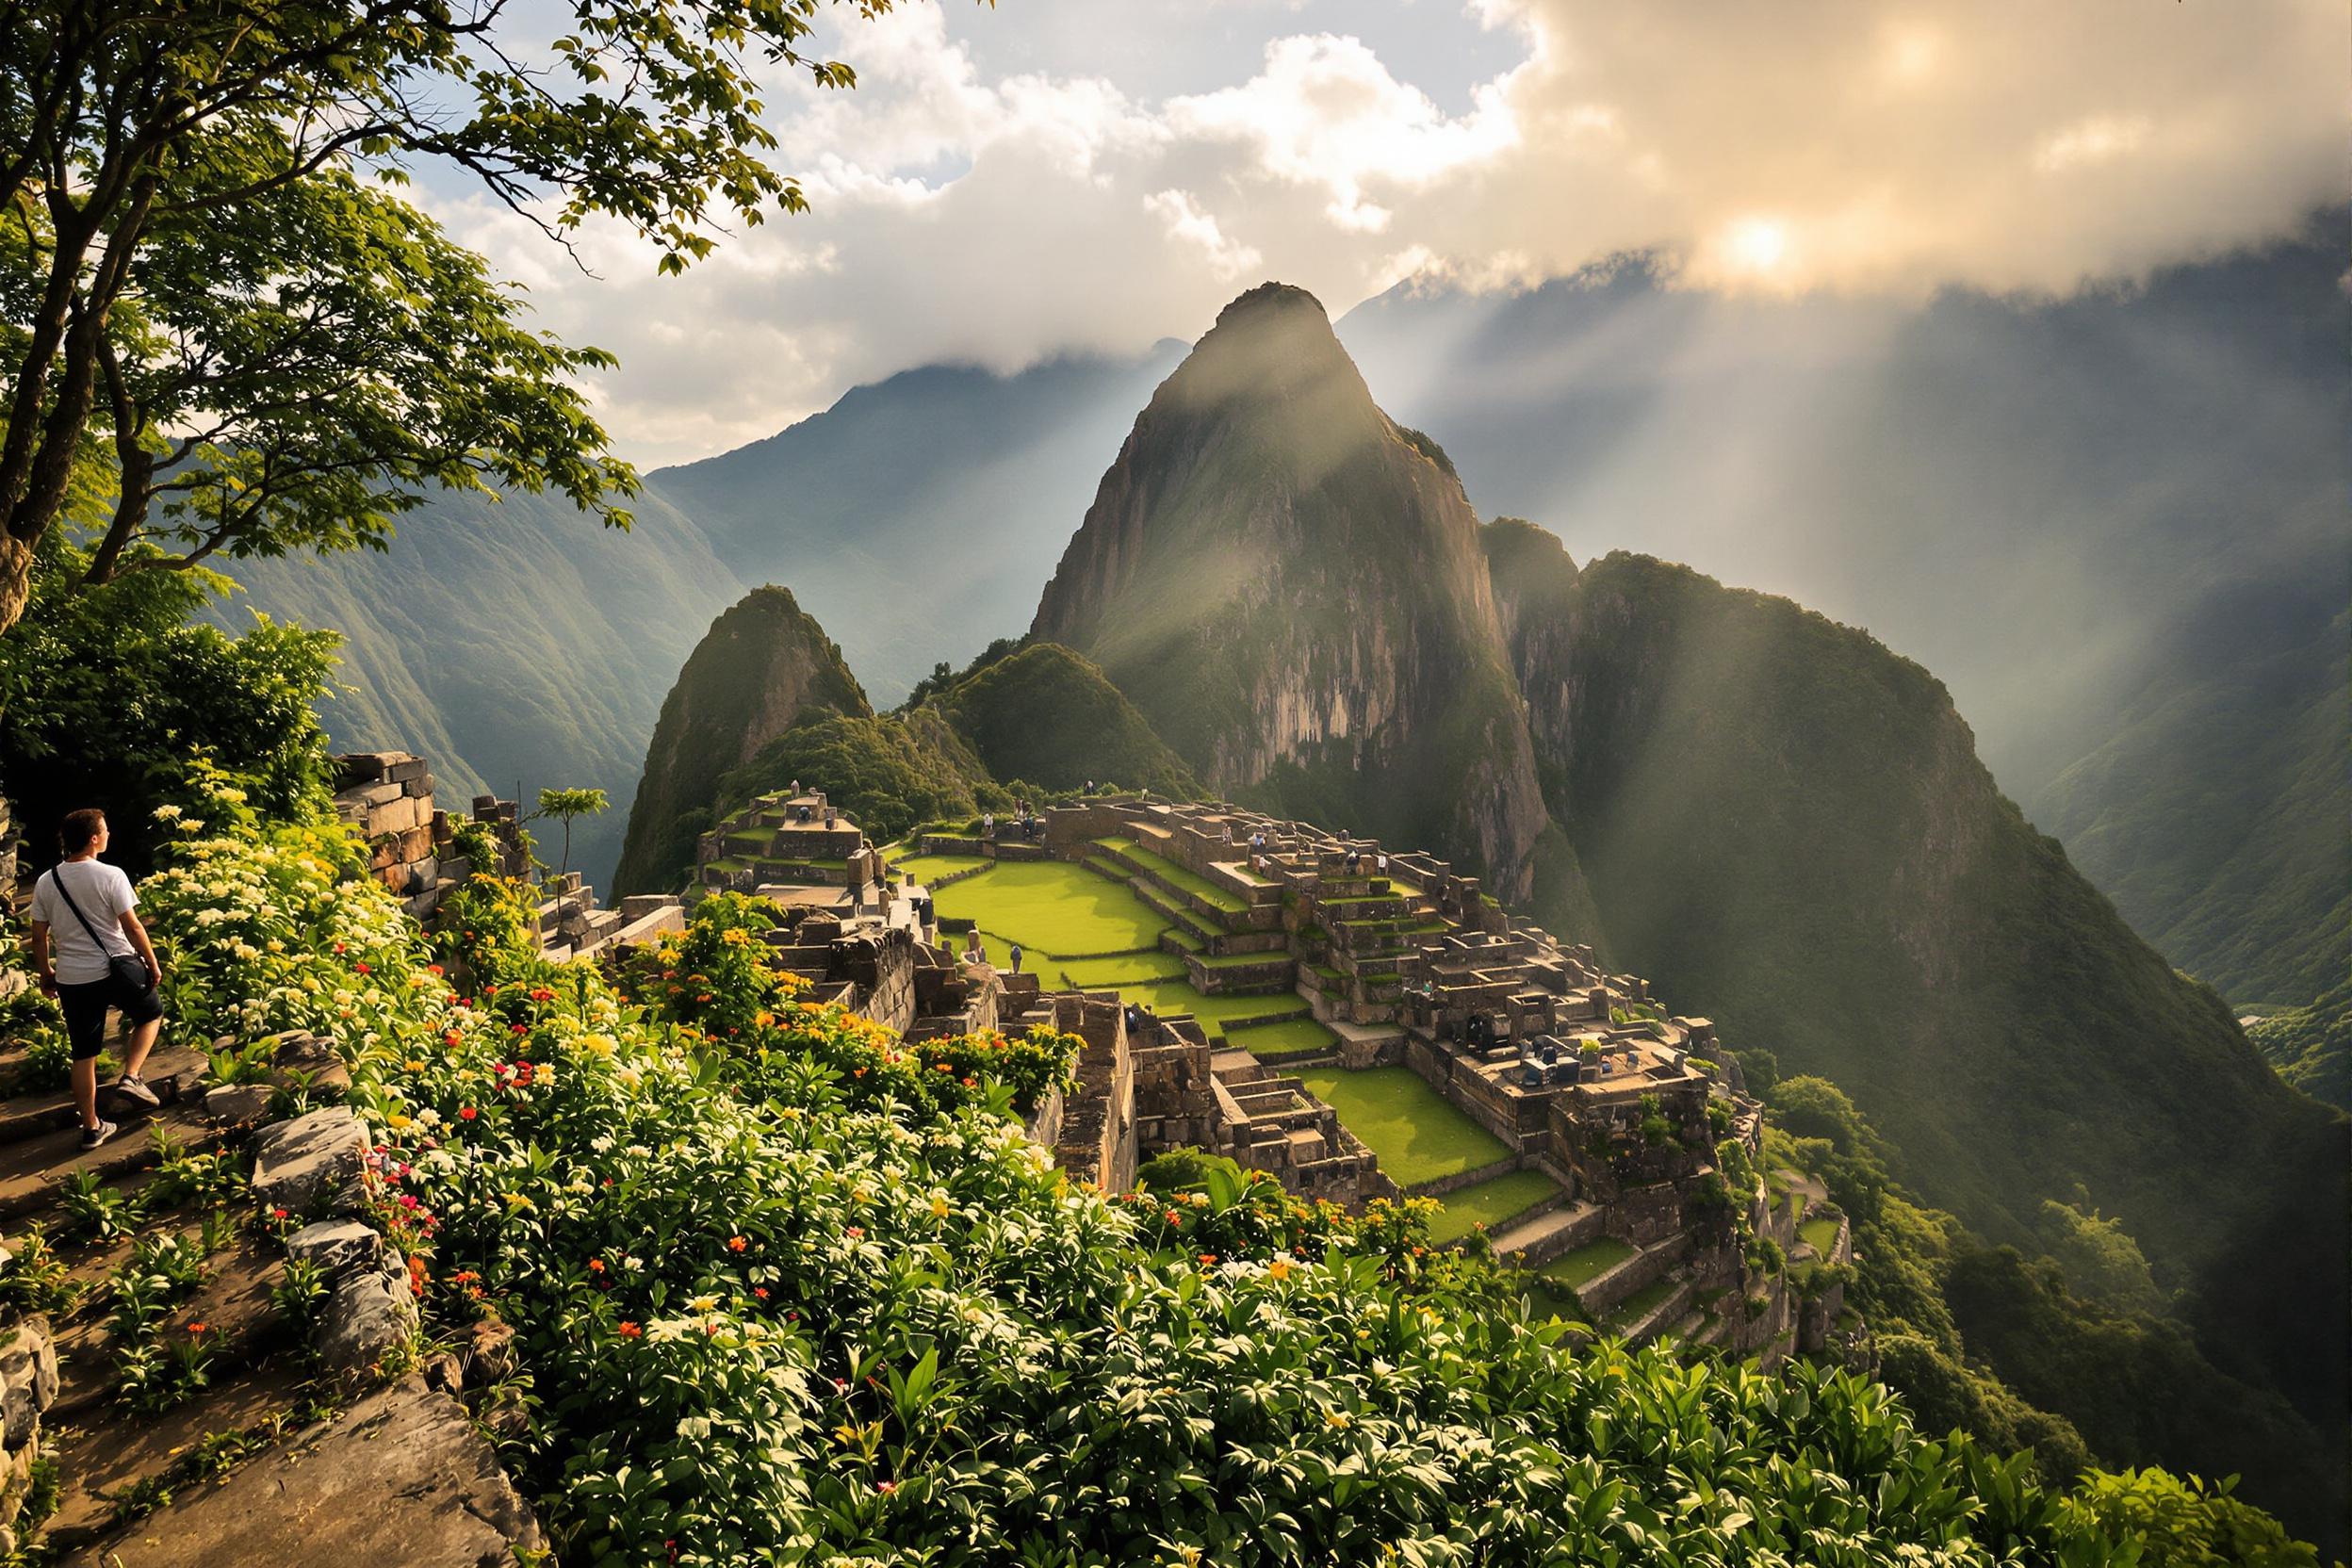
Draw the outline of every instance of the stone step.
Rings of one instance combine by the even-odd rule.
[[[1675,1322],[1687,1312],[1695,1294],[1695,1285],[1686,1276],[1666,1298],[1634,1321],[1606,1326],[1633,1345],[1642,1345],[1658,1337],[1669,1324]]]
[[[10,1143],[79,1125],[79,1116],[70,1088],[22,1094],[0,1103],[0,1144]],[[171,1103],[194,1089],[207,1068],[208,1058],[202,1053],[171,1044],[158,1044],[144,1066],[144,1079],[164,1103]],[[99,1106],[101,1116],[126,1124],[125,1116],[142,1114],[148,1109],[120,1096],[107,1081],[100,1083]]]
[[[1515,1261],[1522,1267],[1538,1267],[1589,1239],[1589,1234],[1597,1231],[1605,1216],[1592,1204],[1571,1201],[1563,1190],[1512,1217],[1506,1229],[1490,1236],[1497,1256]]]
[[[112,1139],[94,1150],[82,1150],[78,1127],[40,1135],[0,1147],[0,1224],[12,1223],[54,1206],[58,1194],[79,1174],[92,1171],[103,1181],[151,1168],[160,1158],[150,1131],[158,1125],[190,1145],[240,1138],[252,1129],[251,1121],[223,1125],[206,1118],[198,1096],[191,1095],[134,1119],[115,1118],[122,1126]]]

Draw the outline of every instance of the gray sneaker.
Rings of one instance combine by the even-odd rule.
[[[150,1108],[159,1105],[159,1098],[140,1078],[125,1073],[113,1087],[117,1093]]]
[[[117,1123],[102,1119],[96,1127],[83,1129],[80,1148],[86,1150],[93,1150],[107,1141],[118,1130]]]

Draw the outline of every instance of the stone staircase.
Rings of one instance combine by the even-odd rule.
[[[144,1077],[163,1103],[148,1109],[102,1086],[100,1111],[121,1128],[106,1145],[85,1151],[70,1093],[21,1040],[0,1040],[0,1555],[21,1548],[74,1568],[213,1568],[256,1561],[327,1562],[346,1551],[418,1565],[512,1561],[547,1543],[465,1408],[445,1390],[463,1384],[466,1364],[449,1357],[435,1388],[413,1374],[387,1383],[372,1372],[384,1341],[359,1336],[367,1371],[338,1359],[331,1331],[351,1326],[350,1301],[395,1298],[381,1275],[374,1231],[349,1219],[298,1229],[304,1215],[271,1216],[294,1193],[316,1192],[319,1207],[357,1198],[365,1140],[356,1119],[338,1108],[269,1124],[281,1093],[335,1095],[349,1080],[319,1041],[286,1036],[253,1059],[273,1081],[207,1086],[208,1055],[168,1039],[149,1057]],[[266,1186],[249,1176],[257,1147],[264,1152]],[[410,1434],[397,1446],[379,1441],[387,1429]],[[306,1260],[289,1287],[289,1255]]]

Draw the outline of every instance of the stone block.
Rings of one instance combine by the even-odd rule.
[[[359,1208],[363,1198],[362,1178],[367,1142],[366,1133],[351,1110],[333,1106],[266,1129],[255,1137],[255,1164],[252,1184],[254,1198],[266,1207],[282,1207],[297,1215]]]
[[[316,1348],[323,1364],[332,1371],[356,1376],[375,1368],[388,1353],[411,1342],[419,1329],[419,1315],[404,1264],[393,1258],[378,1267],[347,1274],[336,1282],[316,1332]]]
[[[243,1125],[257,1121],[266,1114],[274,1091],[270,1086],[264,1084],[214,1085],[204,1092],[203,1105],[207,1119],[218,1125]]]
[[[402,754],[395,760],[388,757],[382,776],[386,781],[404,784],[430,779],[430,764],[424,758]],[[429,792],[411,790],[411,793]]]
[[[371,836],[392,833],[403,834],[422,826],[429,828],[429,816],[415,798],[400,794],[398,786],[381,786],[394,790],[394,799],[371,807],[366,825]]]
[[[286,1243],[288,1259],[312,1265],[332,1275],[377,1265],[382,1255],[382,1238],[371,1227],[351,1218],[315,1222],[295,1233]]]

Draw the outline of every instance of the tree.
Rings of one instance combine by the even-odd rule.
[[[563,789],[543,788],[539,792],[534,818],[553,817],[562,822],[564,828],[563,862],[559,872],[559,877],[568,874],[569,840],[573,819],[584,815],[598,814],[608,808],[609,801],[606,791],[587,788]]]
[[[303,6],[232,0],[15,0],[0,28],[0,216],[15,263],[0,294],[0,632],[24,613],[37,548],[69,506],[78,460],[97,430],[109,429],[127,480],[117,514],[90,563],[98,582],[120,567],[155,496],[191,462],[212,469],[176,493],[164,531],[187,557],[379,541],[407,484],[498,478],[559,486],[591,508],[631,479],[625,466],[532,445],[552,428],[601,453],[601,433],[564,397],[514,400],[536,366],[549,378],[601,358],[559,349],[512,328],[472,259],[362,179],[400,180],[419,159],[458,170],[561,242],[593,213],[613,216],[657,246],[664,272],[709,253],[717,224],[805,207],[796,181],[770,167],[756,72],[769,65],[807,70],[820,87],[853,87],[849,67],[805,55],[819,0],[573,0],[553,41],[526,49],[545,13],[508,14],[514,0],[329,0]],[[380,448],[371,439],[424,402],[383,394],[438,352],[445,384],[476,368],[459,354],[485,345],[497,391],[470,388],[445,423]],[[373,416],[335,444],[332,367],[377,393],[355,405]],[[198,423],[188,450],[155,441],[175,402],[193,400]],[[395,366],[363,357],[371,320],[409,351]],[[225,288],[208,289],[204,263],[222,244],[235,251]],[[355,489],[362,501],[348,529],[324,521]],[[892,0],[834,0],[874,17]],[[299,298],[281,308],[272,292],[289,279]],[[205,368],[223,368],[223,389],[207,393]],[[434,341],[435,312],[458,340]]]

